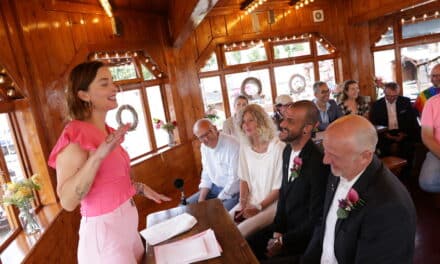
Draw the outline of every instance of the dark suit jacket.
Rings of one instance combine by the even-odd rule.
[[[366,203],[363,207],[353,210],[346,219],[338,219],[335,229],[335,235],[334,252],[339,264],[371,263],[376,264],[386,263],[393,264],[398,264],[412,263],[415,243],[416,213],[414,205],[406,189],[401,183],[382,163],[378,158],[374,157],[371,163],[353,186],[358,193],[360,198]],[[301,263],[320,263],[325,227],[325,220],[340,178],[331,175],[328,181],[324,209],[324,217],[321,225],[317,227],[307,250],[302,259]]]
[[[323,155],[319,150],[312,140],[309,140],[303,148],[299,155],[303,162],[297,178],[289,184],[288,177],[290,173],[288,170],[291,159],[291,147],[289,143],[285,148],[283,154],[283,175],[282,184],[279,193],[279,199],[276,214],[273,225],[273,230],[283,234],[283,243],[289,255],[298,254],[302,254],[305,250],[311,238],[314,228],[322,214],[327,179],[329,172],[329,167],[322,163]]]
[[[420,133],[420,127],[417,121],[417,115],[408,97],[398,96],[396,103],[396,111],[399,129],[399,131],[403,132],[407,134],[409,140],[418,140]],[[371,122],[375,125],[388,126],[388,118],[387,109],[386,105],[385,98],[381,98],[373,104],[370,114]]]
[[[318,127],[319,131],[322,131],[326,129],[329,124],[338,118],[342,116],[343,116],[342,110],[341,109],[334,100],[330,99],[329,102],[330,106],[327,112],[329,119],[329,123],[323,124],[322,122],[321,115],[319,115],[319,123]]]

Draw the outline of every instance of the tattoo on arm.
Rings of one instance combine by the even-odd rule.
[[[137,195],[142,194],[144,194],[143,190],[144,190],[143,186],[145,185],[142,183],[137,182],[133,182],[133,185],[136,191],[136,193]]]
[[[88,182],[82,189],[81,186],[76,186],[75,188],[75,192],[77,195],[79,200],[82,200],[84,197],[88,192],[90,185]]]

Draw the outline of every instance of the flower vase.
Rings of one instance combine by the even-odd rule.
[[[174,134],[172,130],[170,131],[168,131],[168,146],[171,147],[175,146],[175,143]]]
[[[25,202],[22,206],[18,207],[19,209],[19,220],[24,231],[27,235],[31,235],[41,231],[41,228],[36,219],[35,213],[29,202]]]

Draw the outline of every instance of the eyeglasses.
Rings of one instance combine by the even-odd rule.
[[[440,74],[433,74],[432,73],[431,78],[440,78]]]
[[[324,90],[321,90],[320,93],[323,94],[327,94],[331,91],[328,89]]]
[[[212,129],[208,129],[208,131],[199,136],[196,136],[196,138],[200,141],[201,141],[205,140],[212,131],[210,130]]]

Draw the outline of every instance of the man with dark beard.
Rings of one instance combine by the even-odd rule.
[[[280,124],[281,130],[278,137],[287,144],[283,152],[283,176],[275,218],[273,224],[248,238],[248,242],[259,260],[265,263],[289,263],[295,260],[296,256],[301,255],[305,250],[312,235],[313,229],[322,214],[326,183],[330,168],[322,163],[323,155],[311,139],[311,134],[318,121],[318,110],[312,102],[303,100],[289,105],[285,112],[284,118]]]

